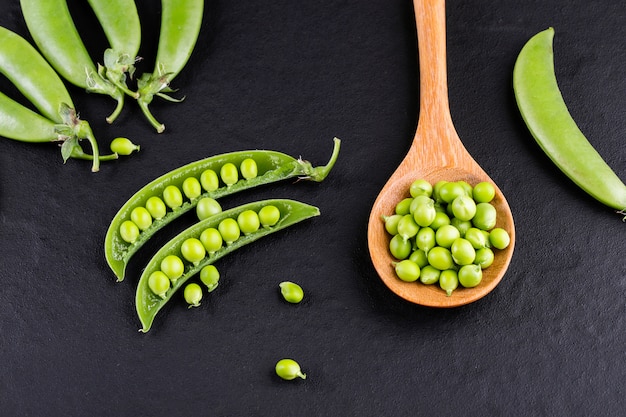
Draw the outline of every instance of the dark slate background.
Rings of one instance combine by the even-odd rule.
[[[484,299],[459,309],[437,310],[409,304],[393,296],[379,280],[369,260],[365,229],[372,202],[409,147],[417,120],[419,86],[412,2],[405,0],[322,0],[299,2],[283,0],[207,1],[202,31],[193,58],[172,85],[188,98],[179,105],[156,100],[152,108],[168,129],[156,135],[130,99],[119,121],[109,126],[104,121],[114,102],[70,88],[82,117],[90,121],[104,151],[113,137],[126,135],[143,146],[139,155],[102,165],[100,173],[90,173],[90,163],[72,160],[63,165],[56,145],[32,145],[1,139],[0,148],[0,408],[6,416],[160,416],[183,415],[242,416],[406,416],[411,415],[618,416],[626,409],[625,225],[620,217],[579,190],[540,151],[520,118],[511,87],[512,67],[522,46],[533,34],[554,25],[557,75],[565,100],[583,132],[621,177],[626,179],[626,117],[626,10],[620,2],[579,0],[513,1],[460,0],[447,2],[450,105],[453,119],[465,146],[504,191],[515,216],[518,240],[510,269],[498,287]],[[104,259],[103,240],[109,221],[126,199],[150,180],[186,163],[218,153],[251,148],[275,149],[323,165],[330,155],[334,135],[343,139],[340,160],[324,183],[280,183],[227,199],[224,205],[275,197],[295,198],[319,206],[323,215],[252,245],[218,262],[224,281],[197,309],[188,310],[179,296],[157,317],[151,333],[141,335],[134,309],[134,289],[143,265],[161,244],[194,220],[190,215],[161,233],[131,261],[126,281],[117,284]],[[157,1],[139,1],[144,36],[138,72],[151,71],[158,35],[160,8]],[[107,43],[87,5],[75,0],[69,4],[95,60]],[[297,359],[309,377],[304,381],[283,382],[272,373],[275,362],[285,356]],[[0,4],[0,24],[27,36],[17,0]],[[287,305],[279,296],[277,283],[287,279],[299,282],[307,293],[302,305]],[[12,91],[5,78],[1,80],[2,91]]]

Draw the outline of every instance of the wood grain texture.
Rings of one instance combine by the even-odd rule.
[[[405,300],[421,305],[435,307],[453,307],[468,304],[485,296],[497,286],[508,268],[515,247],[515,229],[511,210],[502,192],[466,150],[457,134],[449,111],[446,60],[445,0],[414,0],[418,40],[420,78],[420,111],[417,130],[410,149],[404,159],[383,188],[373,206],[368,223],[368,242],[371,259],[380,277],[389,289]],[[393,213],[395,206],[401,199],[409,196],[409,185],[420,177],[434,183],[441,180],[452,181],[464,180],[473,185],[482,181],[490,181],[496,187],[496,196],[492,202],[498,213],[496,225],[508,231],[511,237],[511,243],[505,250],[496,251],[494,263],[483,271],[483,280],[476,288],[457,288],[450,297],[436,285],[427,285],[405,282],[396,277],[393,265],[394,259],[389,251],[389,236],[386,231],[381,216]]]

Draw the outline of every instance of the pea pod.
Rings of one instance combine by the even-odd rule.
[[[6,138],[23,141],[36,141],[57,140],[62,142],[61,152],[65,161],[70,157],[93,160],[92,171],[99,171],[99,160],[115,159],[116,155],[100,156],[97,142],[87,121],[78,118],[71,98],[63,82],[52,68],[30,43],[17,34],[0,26],[0,73],[7,77],[15,86],[35,107],[43,118],[34,116],[31,111],[5,96],[1,100],[0,120],[3,126],[0,130]],[[92,155],[85,154],[78,143],[82,139],[88,139],[92,149]]]
[[[612,208],[623,211],[626,207],[626,186],[597,152],[577,126],[567,108],[558,86],[554,68],[553,48],[554,28],[549,28],[532,37],[522,49],[516,61],[513,73],[513,85],[518,106],[522,116],[532,135],[543,150],[562,172],[595,199]]]
[[[118,103],[113,112],[107,119],[109,123],[114,121],[121,112],[124,102],[124,93],[137,97],[126,85],[126,72],[134,73],[134,64],[141,40],[141,29],[134,0],[90,0],[89,2],[103,28],[111,47],[104,52],[104,66],[94,64],[77,30],[69,10],[66,0],[20,0],[22,12],[31,36],[45,57],[61,76],[71,83],[90,92],[112,96]]]
[[[165,305],[176,291],[204,267],[231,253],[237,249],[252,242],[302,221],[320,214],[318,208],[307,204],[291,200],[281,200],[275,199],[246,204],[223,212],[200,222],[183,231],[163,246],[148,263],[139,280],[136,292],[136,310],[142,325],[141,332],[147,332],[151,327],[156,315]],[[200,262],[184,264],[184,273],[175,280],[165,294],[157,295],[151,290],[149,284],[149,278],[154,272],[161,271],[162,261],[169,256],[184,258],[181,254],[181,246],[187,239],[199,239],[203,231],[210,228],[218,228],[220,223],[226,219],[236,219],[240,213],[250,210],[257,212],[262,208],[270,205],[279,208],[281,215],[279,221],[273,226],[260,228],[254,232],[242,235],[236,240],[213,253],[204,257]]]
[[[135,252],[155,233],[174,219],[194,208],[199,200],[205,197],[218,198],[258,186],[296,177],[319,182],[325,179],[334,165],[339,153],[340,140],[335,137],[333,153],[327,165],[314,168],[310,162],[275,151],[260,150],[240,151],[213,156],[183,166],[161,176],[140,189],[122,206],[111,222],[105,238],[105,254],[108,264],[117,277],[119,282],[123,280],[127,264]],[[187,178],[201,178],[204,172],[219,172],[222,167],[229,164],[239,167],[242,162],[250,159],[255,160],[257,167],[257,176],[248,179],[243,178],[231,185],[220,183],[218,187],[204,187],[202,193],[193,198],[187,199],[174,209],[169,208],[165,214],[159,219],[154,218],[150,225],[144,228],[132,243],[125,240],[120,232],[122,225],[131,219],[131,214],[137,207],[145,207],[150,198],[156,196],[161,198],[167,188],[173,186],[180,190]]]
[[[160,32],[155,65],[153,72],[144,74],[138,79],[138,103],[147,119],[160,134],[166,127],[156,119],[149,109],[149,105],[152,101],[155,95],[170,101],[176,102],[181,101],[165,94],[174,91],[169,86],[171,82],[185,66],[195,46],[200,30],[203,16],[204,0],[162,0],[161,21]]]

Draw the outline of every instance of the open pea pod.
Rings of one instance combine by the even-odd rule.
[[[318,208],[298,201],[279,199],[274,199],[250,203],[224,211],[199,222],[185,230],[164,245],[153,257],[148,263],[139,280],[136,292],[136,310],[142,325],[142,332],[149,331],[156,315],[172,297],[174,293],[205,266],[213,263],[224,256],[247,244],[255,241],[263,237],[320,214]],[[167,257],[173,255],[184,261],[181,247],[186,240],[192,238],[199,239],[203,231],[210,228],[218,228],[221,222],[226,219],[237,219],[242,212],[250,210],[258,213],[262,208],[270,205],[276,207],[280,212],[280,216],[277,222],[271,226],[259,227],[256,231],[246,234],[242,234],[239,238],[228,244],[224,244],[221,248],[211,254],[205,256],[201,261],[193,263],[185,261],[183,274],[172,282],[171,286],[165,294],[157,295],[150,289],[149,278],[153,273],[161,270],[161,262]]]
[[[218,198],[258,186],[296,177],[319,182],[325,179],[334,165],[339,153],[340,140],[335,137],[333,152],[328,164],[314,168],[310,162],[275,151],[261,150],[238,151],[214,156],[185,165],[161,176],[140,189],[122,206],[111,222],[105,238],[105,256],[109,266],[121,282],[124,278],[125,270],[130,259],[153,234],[176,218],[194,208],[202,197]],[[146,204],[152,196],[162,198],[166,188],[173,186],[180,190],[188,178],[196,178],[202,185],[202,194],[189,198],[182,193],[183,199],[182,204],[173,208],[167,207],[166,213],[161,218],[152,218],[133,239],[125,238],[120,231],[131,219],[131,215],[136,208],[141,207],[145,208]],[[223,165],[230,164],[240,168],[242,161],[251,159],[256,163],[257,174],[253,177],[239,179],[236,183],[228,185],[221,181],[216,187],[205,185],[202,176],[208,172],[219,173]]]

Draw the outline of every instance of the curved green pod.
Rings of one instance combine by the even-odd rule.
[[[516,100],[522,116],[532,135],[542,149],[561,171],[592,197],[604,204],[617,210],[626,210],[626,186],[589,142],[576,124],[568,110],[558,86],[555,73],[553,48],[554,28],[548,28],[532,37],[523,47],[515,63],[513,74],[513,84]]]
[[[152,258],[148,263],[139,280],[136,292],[136,310],[142,326],[141,332],[149,331],[157,314],[181,287],[204,267],[233,252],[239,248],[263,237],[320,214],[318,208],[307,204],[291,200],[277,199],[256,202],[243,205],[220,213],[198,223],[185,230],[164,245]],[[281,214],[280,218],[275,225],[268,227],[261,227],[256,231],[245,235],[241,235],[238,239],[216,251],[195,264],[186,261],[183,275],[174,281],[170,289],[161,296],[154,294],[150,288],[148,282],[150,275],[154,272],[160,270],[161,260],[170,255],[175,255],[183,259],[180,248],[184,241],[190,238],[198,239],[204,230],[208,228],[217,228],[221,221],[228,218],[237,219],[238,215],[247,210],[258,212],[261,208],[270,205],[278,208]]]
[[[13,100],[0,92],[0,136],[7,138],[28,142],[51,142],[59,139],[55,129],[56,124],[52,121]]]
[[[188,164],[160,176],[137,191],[120,209],[111,221],[105,237],[105,256],[109,266],[121,282],[124,278],[126,266],[130,259],[152,235],[176,218],[196,207],[198,201],[204,197],[219,198],[258,186],[296,177],[317,182],[324,180],[334,166],[340,147],[340,140],[335,138],[332,156],[325,166],[313,167],[310,162],[275,151],[261,150],[240,151],[213,156]],[[202,194],[192,199],[186,199],[181,206],[174,209],[168,209],[164,217],[154,220],[148,228],[142,231],[134,242],[130,243],[124,240],[120,233],[120,226],[131,217],[132,211],[138,207],[145,207],[148,199],[154,196],[162,197],[167,186],[175,186],[180,190],[184,181],[191,177],[199,179],[203,173],[209,170],[218,173],[224,164],[231,163],[238,167],[249,157],[257,163],[258,171],[256,178],[242,179],[230,186],[220,183],[219,188],[212,190],[203,189]]]
[[[173,91],[169,86],[170,82],[176,77],[186,64],[190,57],[198,38],[202,22],[204,7],[204,0],[162,0],[161,23],[155,66],[153,72],[144,74],[138,81],[139,93],[138,103],[147,119],[160,134],[166,127],[156,119],[149,110],[149,106],[155,95],[170,101],[181,101],[164,94]]]

